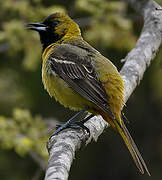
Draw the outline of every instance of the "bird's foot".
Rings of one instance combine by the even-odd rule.
[[[83,124],[95,115],[90,114],[92,115],[90,115],[84,119],[79,121],[74,122],[68,121],[64,124],[62,125],[58,125],[56,126],[56,130],[50,137],[50,139],[54,136],[61,132],[63,130],[68,128],[77,129],[81,129],[86,131],[86,134],[87,132],[90,137],[90,130]]]
[[[76,122],[68,124],[66,123],[62,125],[58,125],[56,126],[56,130],[50,137],[50,139],[54,136],[61,132],[62,131],[68,128],[76,129],[80,130],[81,129],[86,131],[86,134],[87,132],[90,137],[90,130],[81,122],[83,121],[76,121]]]

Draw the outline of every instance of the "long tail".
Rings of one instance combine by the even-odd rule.
[[[116,129],[117,129],[117,130],[123,139],[133,159],[137,167],[143,175],[145,170],[149,176],[151,176],[149,172],[145,162],[142,157],[136,145],[129,132],[124,123],[124,122],[119,123],[117,120],[112,121],[107,117],[104,116],[103,118],[108,122]]]
[[[141,173],[142,173],[143,175],[145,170],[149,176],[151,176],[149,171],[148,170],[148,169],[145,162],[140,153],[137,147],[128,130],[123,122],[122,123],[120,126],[117,122],[115,123],[119,133],[122,137],[127,147],[130,152],[135,163]]]

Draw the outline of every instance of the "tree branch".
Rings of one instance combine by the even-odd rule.
[[[162,8],[152,0],[127,0],[143,17],[144,21],[144,25],[140,36],[134,49],[127,55],[125,59],[125,63],[121,71],[121,74],[125,84],[125,100],[127,101],[130,96],[142,78],[144,73],[146,69],[150,64],[151,61],[155,56],[162,42],[162,12],[157,10],[156,8]],[[60,133],[54,137],[48,142],[47,147],[49,151],[50,157],[49,156],[48,166],[46,171],[45,180],[55,180],[53,179],[62,180],[67,180],[69,171],[73,160],[75,156],[75,152],[83,146],[88,143],[93,139],[96,141],[98,137],[108,125],[101,117],[102,116],[97,116],[88,121],[85,125],[90,129],[91,135],[89,139],[87,136],[88,135],[81,131],[72,130],[68,129]]]
[[[136,87],[140,82],[147,67],[150,65],[151,61],[155,56],[162,42],[162,12],[155,9],[160,7],[158,4],[151,0],[126,0],[131,3],[132,7],[136,7],[137,9],[136,10],[140,12],[144,19],[144,25],[140,36],[138,40],[134,49],[126,56],[124,65],[120,72],[124,81],[125,85],[125,100],[127,101],[130,96]]]

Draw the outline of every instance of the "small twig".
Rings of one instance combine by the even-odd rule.
[[[154,8],[157,10],[162,10],[162,8]]]
[[[34,175],[31,180],[40,180],[40,177],[42,173],[43,172],[41,168],[40,168],[38,169],[37,169]]]
[[[47,169],[46,168],[46,164],[47,165],[44,159],[40,159],[42,158],[36,154],[36,153],[32,151],[30,152],[29,153],[29,154],[34,160],[41,168],[43,170]]]

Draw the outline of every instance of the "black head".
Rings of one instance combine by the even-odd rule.
[[[43,50],[48,46],[53,43],[57,42],[57,41],[61,40],[67,35],[72,36],[81,34],[80,33],[80,31],[78,25],[68,16],[62,13],[54,13],[46,18],[42,23],[28,23],[28,29],[36,31],[39,33],[41,42],[43,47]]]

